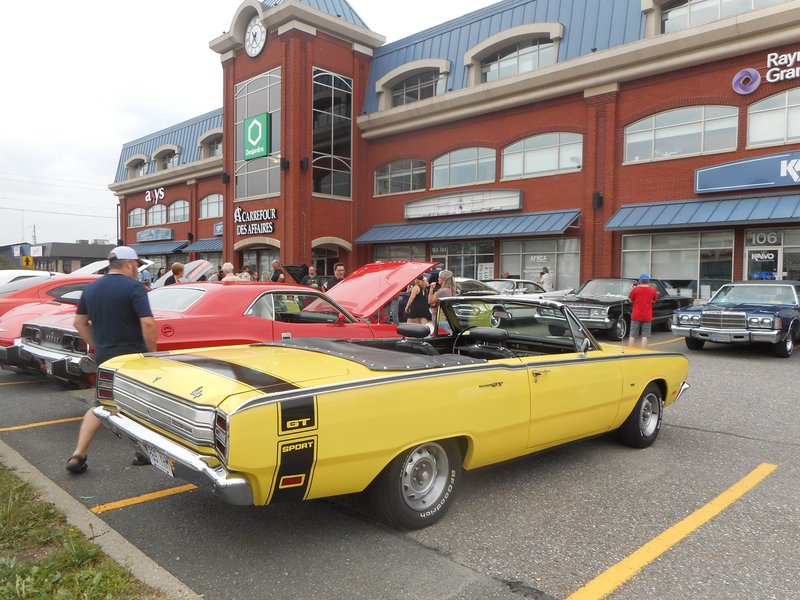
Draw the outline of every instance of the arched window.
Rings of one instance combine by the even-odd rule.
[[[189,202],[185,200],[177,200],[170,205],[168,209],[168,222],[184,222],[189,220]]]
[[[661,33],[668,33],[723,19],[777,3],[783,0],[674,0],[663,5],[661,9]]]
[[[392,107],[399,106],[443,94],[447,75],[436,70],[432,70],[415,74],[403,80],[392,87]]]
[[[201,219],[222,217],[223,211],[223,198],[222,194],[211,194],[200,200],[199,207],[200,205],[200,213],[199,218]]]
[[[564,132],[551,132],[530,137],[516,142],[503,149],[502,154],[502,178],[526,177],[579,171],[582,166],[583,136],[579,134]]]
[[[426,161],[407,159],[403,159],[382,165],[375,170],[375,196],[420,190],[424,190],[426,186]]]
[[[432,188],[442,188],[494,181],[495,177],[496,150],[489,148],[473,147],[460,149],[444,155],[433,161]]]
[[[147,210],[147,226],[160,225],[166,223],[166,207],[163,205],[154,205]]]
[[[773,95],[753,104],[748,107],[748,122],[747,145],[774,145],[800,141],[800,87]]]
[[[147,175],[147,169],[149,157],[140,153],[129,158],[125,165],[126,169],[127,178],[130,179]]]
[[[128,212],[128,227],[130,228],[143,227],[145,223],[145,213],[144,209],[140,208],[134,208]]]
[[[532,71],[555,64],[554,43],[548,39],[532,39],[514,43],[488,55],[481,62],[481,83],[486,83]]]
[[[737,145],[738,123],[738,111],[736,107],[710,105],[686,107],[657,113],[630,125],[625,128],[625,163],[677,158],[687,156],[736,150]]]
[[[200,159],[207,159],[219,156],[222,156],[223,148],[223,139],[222,128],[207,131],[198,141],[198,145],[200,146]]]
[[[155,163],[156,167],[156,171],[160,171],[176,167],[179,163],[180,147],[174,144],[168,144],[158,148],[154,154]]]

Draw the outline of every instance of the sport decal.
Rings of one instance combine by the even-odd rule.
[[[271,497],[267,504],[282,502],[291,502],[304,500],[310,484],[316,457],[317,436],[284,441],[278,444],[277,468]]]

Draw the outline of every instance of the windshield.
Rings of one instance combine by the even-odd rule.
[[[515,286],[513,281],[507,280],[488,280],[484,282],[502,293],[509,293],[514,291]]]
[[[587,297],[611,297],[628,298],[634,283],[632,280],[624,279],[594,279],[586,282],[574,293],[578,296]]]
[[[729,285],[721,287],[708,304],[724,305],[729,304],[796,304],[796,299],[792,285]]]

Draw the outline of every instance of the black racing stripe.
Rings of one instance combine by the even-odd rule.
[[[317,429],[316,407],[315,396],[301,396],[278,403],[280,414],[278,435],[296,434],[301,431],[307,431]]]
[[[283,502],[301,501],[305,499],[307,491],[310,486],[317,452],[316,448],[317,440],[316,435],[308,438],[297,439],[278,443],[278,467],[275,479],[273,483],[273,492],[268,504]],[[298,484],[292,483],[299,480],[303,482]]]
[[[183,354],[185,355],[176,355],[162,356],[163,359],[188,364],[243,383],[259,389],[263,389],[272,393],[277,392],[295,390],[299,388],[295,385],[271,375],[242,365],[208,357]]]

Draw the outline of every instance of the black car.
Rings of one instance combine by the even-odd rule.
[[[605,330],[611,340],[622,340],[629,331],[633,304],[628,298],[632,288],[639,280],[632,278],[598,278],[585,281],[574,293],[557,300],[567,304],[575,315],[591,330]],[[653,308],[653,327],[660,327],[666,331],[672,330],[672,315],[675,310],[689,306],[693,303],[692,298],[671,296],[662,282],[656,279],[651,279],[649,284],[656,289],[658,298]]]
[[[795,344],[800,338],[800,281],[755,280],[730,283],[722,286],[705,305],[688,308],[675,312],[673,319],[673,332],[685,336],[686,346],[692,350],[701,350],[706,342],[728,344],[770,343],[773,353],[779,357],[789,357],[793,352]]]

